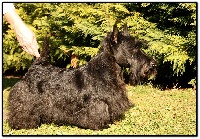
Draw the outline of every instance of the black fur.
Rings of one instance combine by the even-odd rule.
[[[153,73],[155,64],[155,60],[147,56],[143,51],[139,49],[140,41],[131,36],[126,25],[125,24],[124,31],[119,32],[117,26],[114,24],[113,32],[109,33],[102,43],[102,49],[97,56],[93,58],[86,64],[76,69],[71,70],[67,70],[52,66],[49,62],[48,57],[49,50],[48,43],[48,38],[45,38],[43,47],[43,51],[40,58],[35,60],[33,64],[20,82],[16,83],[11,89],[9,97],[9,117],[8,121],[11,128],[18,129],[26,128],[27,129],[39,127],[42,123],[54,123],[60,125],[72,124],[83,128],[96,129],[102,129],[108,127],[109,124],[118,119],[124,112],[130,108],[132,104],[129,101],[126,93],[125,84],[123,77],[122,68],[131,68],[131,78],[135,84],[137,82]]]

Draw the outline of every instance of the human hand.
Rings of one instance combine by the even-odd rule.
[[[20,45],[22,46],[22,49],[28,53],[37,57],[40,57],[40,55],[38,51],[39,48],[36,40],[36,37],[33,31],[29,29],[29,27],[22,22],[14,25],[14,29],[16,33],[16,35]]]

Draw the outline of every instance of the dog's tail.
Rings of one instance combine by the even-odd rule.
[[[40,54],[40,57],[35,60],[34,64],[38,64],[47,65],[51,63],[49,61],[51,60],[49,59],[50,57],[49,53],[50,55],[49,41],[49,37],[47,36],[45,37],[44,38],[43,45],[42,46],[42,50]]]
[[[49,37],[47,36],[45,37],[44,38],[42,49],[40,56],[43,57],[49,58],[50,49],[49,46]]]

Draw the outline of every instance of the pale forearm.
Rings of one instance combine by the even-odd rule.
[[[16,11],[13,4],[11,3],[4,3],[3,6],[3,13],[5,18],[10,24],[14,30],[16,34],[17,39],[22,47],[22,49],[28,53],[37,57],[40,57],[40,55],[38,51],[38,47],[39,48],[37,43],[35,34],[34,33],[22,20]]]
[[[20,24],[24,24],[24,23],[21,19],[17,13],[15,9],[12,10],[4,14],[4,16],[8,22],[9,22],[13,29],[15,29],[15,25],[16,26]]]

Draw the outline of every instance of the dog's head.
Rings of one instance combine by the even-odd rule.
[[[146,54],[141,48],[142,45],[146,45],[146,42],[142,40],[137,39],[131,36],[126,24],[125,23],[124,28],[122,32],[119,32],[116,23],[113,28],[113,32],[109,34],[108,34],[106,43],[110,43],[109,45],[107,44],[105,45],[110,47],[106,49],[112,52],[111,53],[115,58],[118,65],[123,68],[130,68],[130,84],[134,85],[138,83],[143,80],[148,79],[151,75],[155,75],[156,74],[156,70],[157,62],[151,57]]]

